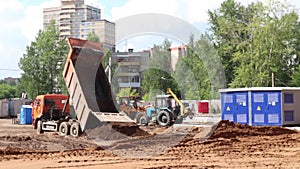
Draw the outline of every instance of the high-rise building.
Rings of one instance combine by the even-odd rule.
[[[129,49],[128,52],[117,52],[113,53],[112,58],[112,60],[113,64],[117,64],[118,66],[117,70],[116,71],[117,79],[119,88],[128,88],[135,89],[137,93],[141,94],[141,87],[143,79],[143,73],[147,68],[147,64],[150,58],[150,51],[133,52],[133,49]]]
[[[88,34],[93,31],[99,36],[101,44],[106,48],[111,49],[115,47],[115,23],[105,20],[101,18],[101,9],[87,5],[84,5],[84,0],[61,0],[61,7],[45,8],[43,12],[43,25],[45,29],[49,23],[53,20],[55,21],[55,24],[58,29],[61,38],[68,37],[86,39]]]
[[[88,20],[81,22],[80,29],[80,37],[78,38],[85,39],[86,39],[89,33],[94,31],[98,36],[103,47],[110,49],[113,49],[115,46],[115,23],[105,20]]]

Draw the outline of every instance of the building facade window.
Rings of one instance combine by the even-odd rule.
[[[289,121],[294,121],[294,111],[292,110],[288,110],[284,111],[284,120],[288,122]]]
[[[294,102],[294,97],[293,93],[284,93],[284,103],[287,104],[293,104]]]

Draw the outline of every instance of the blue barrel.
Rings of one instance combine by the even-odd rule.
[[[23,105],[21,106],[20,115],[20,124],[32,124],[32,106],[28,105]]]

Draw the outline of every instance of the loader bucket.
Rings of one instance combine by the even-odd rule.
[[[101,45],[98,43],[80,39],[68,38],[68,41],[70,49],[66,63],[64,68],[63,75],[70,97],[70,103],[73,104],[76,115],[79,122],[81,126],[82,130],[90,129],[94,128],[98,126],[103,122],[134,122],[126,115],[118,112],[113,100],[110,83],[109,83],[101,63],[104,56]]]

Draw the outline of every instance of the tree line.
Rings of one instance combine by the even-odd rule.
[[[238,87],[253,87],[257,86],[264,87],[272,86],[273,82],[276,86],[300,86],[299,50],[300,46],[300,28],[298,11],[291,5],[278,1],[270,0],[265,3],[258,1],[247,5],[243,5],[235,0],[225,0],[217,9],[208,11],[209,21],[209,29],[199,37],[195,37],[191,35],[187,48],[186,57],[181,57],[176,65],[176,70],[171,70],[171,58],[170,51],[171,43],[167,38],[162,44],[153,46],[153,55],[149,62],[148,69],[142,72],[143,76],[142,93],[145,99],[149,99],[159,93],[164,93],[169,86],[176,94],[184,99],[209,99],[219,97],[218,89],[229,87],[233,88]],[[66,92],[62,78],[62,71],[68,51],[66,40],[59,38],[59,34],[56,29],[53,22],[43,31],[39,31],[35,40],[30,45],[26,47],[26,51],[19,61],[19,66],[23,71],[20,80],[20,89],[24,90],[30,98],[35,98],[36,95],[57,92]],[[105,64],[107,65],[108,57],[111,57],[111,51],[106,51]],[[99,41],[92,33],[90,40]]]
[[[178,95],[184,96],[184,99],[206,99],[217,98],[219,95],[216,89],[225,88],[254,87],[266,87],[277,86],[281,87],[288,86],[300,86],[299,50],[300,46],[300,25],[298,12],[294,7],[289,4],[278,1],[270,0],[265,3],[259,2],[254,2],[248,5],[244,5],[234,0],[225,0],[217,10],[208,10],[209,20],[209,28],[206,33],[196,39],[192,35],[188,48],[187,56],[180,59],[175,71],[170,73],[176,83],[173,87],[177,92]],[[157,83],[146,77],[152,70],[146,71],[145,84],[150,83],[148,86],[152,83]],[[165,90],[164,84],[159,83],[158,89]],[[146,87],[146,93],[154,89]],[[161,54],[155,55],[155,50],[153,56],[158,57],[164,56]],[[168,67],[167,62],[161,67]]]

